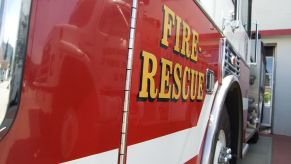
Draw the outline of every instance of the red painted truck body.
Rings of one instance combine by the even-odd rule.
[[[30,19],[20,101],[17,114],[10,129],[0,142],[0,163],[58,163],[91,158],[106,158],[106,152],[112,156],[108,162],[121,162],[120,155],[126,158],[122,162],[133,163],[141,159],[145,163],[151,162],[155,163],[171,161],[171,163],[201,163],[202,155],[207,126],[197,126],[200,119],[207,125],[209,114],[201,118],[203,106],[207,106],[208,100],[207,96],[215,95],[220,86],[218,81],[222,79],[220,63],[220,39],[224,37],[196,2],[192,0],[168,1],[144,0],[138,1],[134,32],[134,42],[130,43],[133,4],[130,0],[80,0],[64,1],[34,0],[31,5]],[[248,68],[245,63],[241,62],[241,69],[240,78],[242,97],[247,97],[248,79]],[[206,92],[206,69],[213,71],[216,83],[216,88],[213,93]],[[128,103],[125,94],[128,70],[128,49],[132,49],[132,60],[130,88]],[[126,120],[126,131],[125,154],[120,153],[122,146],[122,128]],[[170,22],[165,22],[167,10],[172,11],[175,16],[168,18]],[[150,78],[144,80],[145,73],[155,73],[152,83]],[[162,43],[164,32],[168,32],[166,39],[168,45]],[[197,53],[197,59],[192,60],[189,52]],[[192,33],[188,42],[183,42],[183,37]],[[185,140],[167,143],[173,138],[181,138]],[[170,25],[170,32],[164,29],[165,23]],[[171,154],[175,148],[175,144],[180,145],[175,154]],[[182,53],[183,46],[188,51],[189,55]],[[125,119],[125,105],[128,105],[128,112]],[[179,51],[174,51],[177,43]],[[195,43],[196,49],[191,51]],[[192,76],[197,81],[191,81]],[[177,98],[173,95],[178,93]],[[150,60],[148,54],[152,55]],[[188,25],[189,29],[184,29]]]

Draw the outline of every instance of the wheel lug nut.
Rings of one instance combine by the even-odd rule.
[[[226,157],[228,160],[232,159],[232,155],[231,154],[227,154]]]
[[[229,160],[226,156],[224,159],[224,163],[228,162]]]
[[[227,148],[226,151],[227,154],[231,154],[231,149],[229,148]]]

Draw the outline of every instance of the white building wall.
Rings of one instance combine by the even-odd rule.
[[[273,118],[273,122],[272,128],[274,134],[286,135],[291,136],[291,71],[291,33],[287,34],[279,34],[262,38],[264,43],[276,43],[275,54],[275,82],[274,91]],[[253,0],[253,20],[257,20],[259,24],[259,28],[261,31],[268,30],[286,30],[291,31],[291,0]]]
[[[291,4],[291,0],[253,0],[253,10],[252,14],[253,16],[253,20],[257,20],[259,24],[261,29],[265,30],[276,29],[291,29],[291,8],[290,10]]]
[[[287,135],[291,136],[291,80],[291,63],[290,65],[291,57],[291,36],[286,36],[284,37],[279,37],[267,38],[263,39],[263,43],[276,43],[275,54],[275,60],[276,64],[275,73],[275,87],[274,85],[275,92],[274,96],[274,100],[273,127],[273,134]]]

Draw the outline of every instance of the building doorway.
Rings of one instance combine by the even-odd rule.
[[[268,128],[271,128],[272,124],[273,115],[273,111],[274,91],[274,86],[275,66],[275,45],[266,45],[264,47],[266,59],[265,81],[264,90],[264,103],[263,112],[262,121],[261,125]]]

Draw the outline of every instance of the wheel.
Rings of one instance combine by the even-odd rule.
[[[251,144],[256,144],[258,141],[259,137],[259,133],[258,132],[254,132],[256,133],[249,139],[248,143]]]
[[[213,146],[212,147],[213,157],[213,164],[222,164],[235,163],[235,159],[232,159],[231,151],[230,147],[231,143],[230,124],[229,118],[226,107],[225,106],[220,116],[219,125],[217,131],[215,135],[215,141]]]

